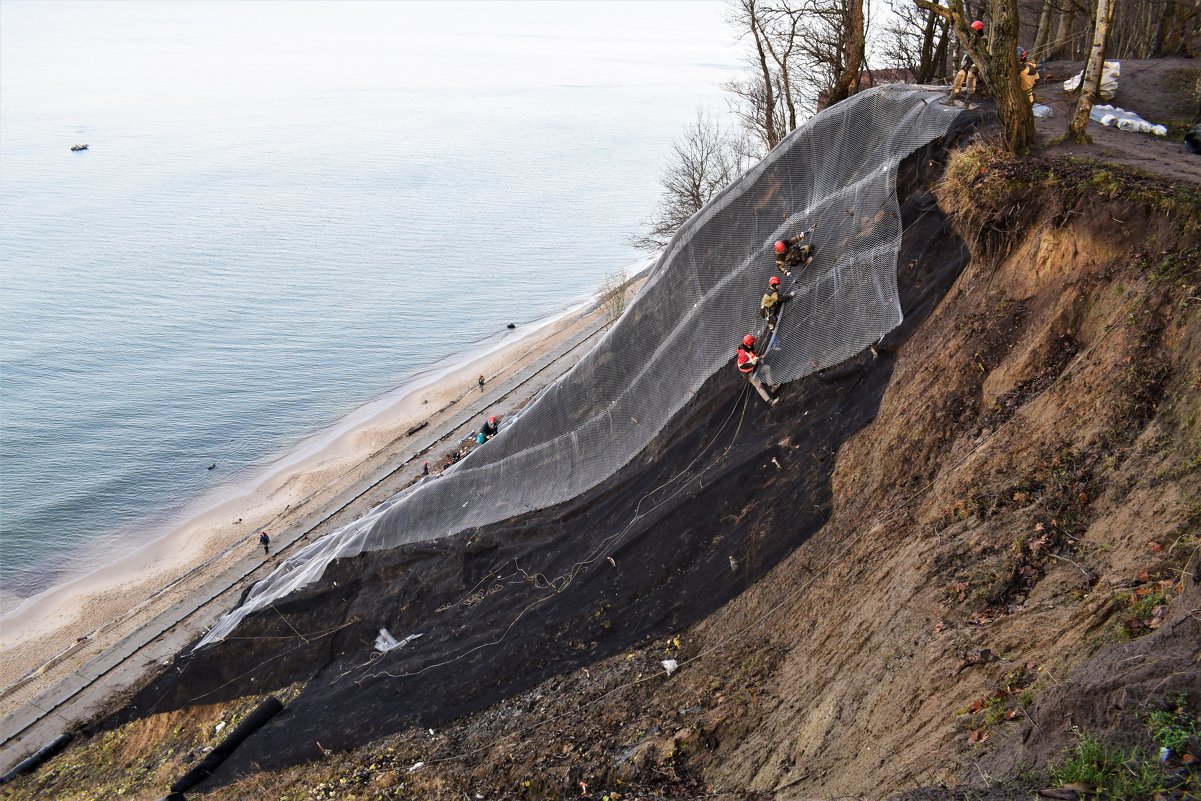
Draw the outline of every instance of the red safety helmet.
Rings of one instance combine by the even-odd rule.
[[[774,243],[774,249],[776,253],[784,253],[787,247],[785,241],[779,240]]]
[[[489,419],[489,423],[495,424],[497,419],[495,416],[490,416]]]
[[[971,23],[971,29],[977,32],[982,32],[984,29],[984,24],[981,20],[976,20]]]
[[[769,280],[769,287],[778,287],[781,282],[778,276],[772,276]]]
[[[755,337],[750,334],[743,337],[743,345],[747,347],[753,347],[755,344]]]

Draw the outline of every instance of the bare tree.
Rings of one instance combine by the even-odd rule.
[[[857,91],[860,71],[863,67],[866,42],[866,27],[863,0],[825,0],[810,0],[812,18],[827,19],[826,30],[835,33],[833,37],[815,40],[827,46],[823,49],[811,48],[810,55],[814,63],[827,65],[834,77],[827,96],[829,106],[845,99]]]
[[[885,26],[878,43],[878,53],[888,65],[909,70],[917,83],[930,83],[944,74],[949,40],[949,29],[947,21],[934,12],[924,11],[914,6],[911,0],[887,0],[892,14]]]
[[[1114,9],[1112,0],[1097,0],[1095,11],[1095,26],[1092,47],[1082,80],[1081,97],[1069,129],[1069,134],[1077,143],[1090,141],[1086,129],[1093,103],[1099,90],[1105,52],[1106,40]]]
[[[742,36],[749,33],[753,44],[753,61],[758,74],[747,83],[740,85],[737,81],[725,87],[745,101],[740,113],[748,127],[762,139],[768,150],[774,148],[780,140],[781,134],[777,121],[777,98],[772,64],[765,41],[767,34],[765,28],[765,11],[758,0],[736,0],[730,15],[730,20]]]
[[[1019,24],[1017,0],[994,0],[991,6],[991,31],[987,50],[978,50],[978,40],[972,36],[963,0],[946,0],[947,5],[941,5],[934,0],[913,0],[918,7],[937,13],[950,21],[960,45],[972,58],[986,83],[992,90],[998,115],[1005,129],[1007,147],[1013,154],[1024,154],[1035,144],[1036,137],[1031,106],[1018,78],[1017,43]]]
[[[627,306],[630,281],[623,272],[616,272],[608,275],[602,283],[598,295],[599,307],[608,326],[617,321],[623,314]]]
[[[631,242],[636,248],[654,251],[664,247],[678,228],[705,205],[714,195],[743,172],[748,163],[746,145],[724,130],[710,114],[698,108],[695,120],[686,127],[682,138],[673,142],[673,153],[661,179],[664,192],[646,235]]]

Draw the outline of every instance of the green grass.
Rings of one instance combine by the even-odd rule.
[[[1053,766],[1050,770],[1051,779],[1059,786],[1078,783],[1094,788],[1093,792],[1082,797],[1107,801],[1134,801],[1151,798],[1157,790],[1163,787],[1167,774],[1154,757],[1141,748],[1124,749],[1104,743],[1094,736],[1075,727],[1076,744],[1069,751],[1063,763]]]
[[[1196,716],[1189,711],[1187,705],[1187,694],[1181,694],[1170,701],[1172,708],[1155,710],[1148,714],[1146,722],[1152,739],[1156,745],[1168,748],[1174,754],[1179,754],[1192,742],[1201,742],[1201,724]]]

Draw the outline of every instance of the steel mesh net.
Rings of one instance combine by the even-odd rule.
[[[777,274],[772,244],[811,227],[816,256],[813,264],[783,279],[794,296],[785,306],[760,371],[769,383],[789,382],[852,357],[896,327],[902,320],[896,285],[896,264],[902,230],[895,190],[896,167],[904,157],[943,135],[960,110],[940,104],[936,90],[892,84],[863,92],[820,113],[791,134],[760,163],[722,191],[680,229],[652,267],[645,284],[622,317],[573,369],[543,390],[519,416],[439,479],[428,479],[391,498],[360,519],[320,539],[288,559],[251,590],[243,604],[220,620],[197,647],[223,639],[246,615],[320,578],[330,560],[445,536],[566,501],[604,481],[635,457],[717,370],[732,368],[735,347],[744,334],[764,328],[757,309],[769,275]]]

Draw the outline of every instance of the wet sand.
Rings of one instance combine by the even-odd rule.
[[[41,699],[79,670],[154,621],[181,617],[213,596],[211,590],[227,577],[231,586],[247,575],[257,579],[286,553],[292,543],[304,544],[356,518],[417,479],[426,460],[435,471],[450,451],[458,449],[488,414],[509,415],[586,353],[605,326],[600,311],[593,308],[574,311],[473,360],[437,366],[402,390],[363,408],[337,429],[315,438],[249,484],[247,491],[214,506],[157,541],[86,576],[36,597],[0,620],[0,715],[7,715]],[[258,544],[258,531],[267,529],[274,542],[268,557]],[[478,387],[479,375],[485,375],[485,387]]]

